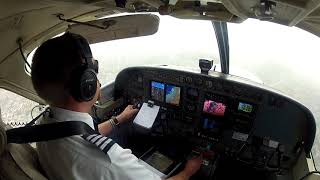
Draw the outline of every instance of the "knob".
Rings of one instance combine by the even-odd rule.
[[[212,81],[207,81],[206,80],[205,85],[207,88],[212,88],[213,84]]]
[[[188,83],[192,83],[193,79],[190,77],[186,77],[186,82]]]

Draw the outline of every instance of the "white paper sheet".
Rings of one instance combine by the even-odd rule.
[[[154,123],[155,121],[160,108],[159,106],[154,105],[151,107],[149,107],[147,103],[143,103],[143,104],[134,120],[134,123],[145,128],[150,129]]]

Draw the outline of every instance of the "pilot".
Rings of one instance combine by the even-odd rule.
[[[81,121],[87,124],[94,130],[95,126],[92,117],[88,114],[94,104],[100,96],[100,84],[98,80],[94,81],[94,78],[98,72],[98,62],[92,58],[91,50],[88,43],[82,36],[68,32],[63,35],[49,40],[43,43],[36,51],[33,58],[31,75],[34,88],[40,97],[46,101],[50,106],[51,111],[49,115],[43,117],[39,123],[49,123],[65,121]],[[79,136],[73,136],[67,138],[37,143],[37,148],[39,156],[40,162],[49,179],[69,180],[73,179],[82,180],[94,180],[111,179],[118,180],[137,179],[141,180],[156,179],[160,179],[160,177],[139,163],[137,158],[132,153],[130,149],[124,149],[119,145],[110,139],[104,142],[106,146],[105,153],[96,146]],[[134,109],[132,105],[128,105],[122,113],[115,118],[106,121],[96,126],[96,130],[103,136],[108,136],[115,127],[115,120],[121,124],[131,120],[138,110]],[[176,175],[169,178],[173,180],[177,179],[182,180],[188,179],[197,172],[201,165],[201,158],[199,157],[187,161],[184,169]]]

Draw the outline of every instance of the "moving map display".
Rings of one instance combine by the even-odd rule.
[[[173,104],[171,105],[176,105],[178,106],[180,102],[180,87],[175,86],[171,85],[167,85],[166,88],[166,103]]]

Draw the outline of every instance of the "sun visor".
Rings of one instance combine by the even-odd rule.
[[[102,19],[86,22],[86,24],[94,25],[97,27],[90,26],[83,24],[76,24],[70,25],[67,31],[70,32],[80,34],[86,38],[89,42],[91,44],[107,41],[128,38],[143,36],[152,35],[158,31],[159,23],[160,19],[157,15],[149,14],[136,14],[132,15],[127,15],[123,16],[113,17]]]

